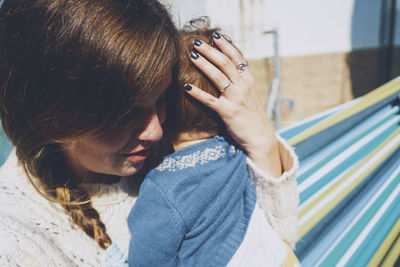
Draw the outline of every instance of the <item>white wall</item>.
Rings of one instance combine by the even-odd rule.
[[[185,22],[196,16],[206,15],[210,17],[213,23],[223,28],[230,35],[249,58],[266,56],[272,54],[272,38],[261,34],[264,30],[273,27],[278,28],[280,35],[280,55],[285,56],[290,56],[337,52],[345,52],[355,49],[375,47],[379,46],[379,30],[381,1],[373,0],[270,0],[163,0],[171,2],[174,7],[173,11],[175,18],[181,25]],[[396,44],[400,44],[400,4],[398,4],[397,20],[395,40]]]
[[[261,33],[272,27],[278,28],[280,36],[280,56],[290,56],[337,52],[345,52],[355,49],[375,47],[379,46],[379,29],[381,6],[381,1],[374,0],[235,0],[159,0],[169,7],[175,19],[177,25],[181,26],[192,18],[206,15],[210,17],[214,25],[222,27],[234,40],[248,58],[254,58],[272,55],[272,40],[270,36],[266,36]],[[397,1],[395,44],[400,46],[400,0]]]
[[[297,55],[321,53],[341,51],[349,51],[351,47],[350,36],[351,28],[352,6],[353,1],[345,0],[324,1],[316,0],[305,0],[301,1],[285,0],[276,1],[274,0],[268,0],[265,8],[266,20],[268,24],[275,26],[279,29],[281,38],[281,50],[283,55]]]

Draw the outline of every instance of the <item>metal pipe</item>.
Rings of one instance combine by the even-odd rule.
[[[274,76],[270,88],[266,110],[267,115],[270,119],[274,119],[275,130],[279,130],[280,126],[281,117],[280,98],[280,69],[279,46],[279,38],[278,29],[274,28],[263,32],[263,34],[272,34],[273,38],[274,55],[273,59],[274,65]]]

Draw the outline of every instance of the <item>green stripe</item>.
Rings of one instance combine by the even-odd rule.
[[[393,191],[400,182],[400,175],[398,175],[375,201],[367,211],[358,221],[346,235],[335,247],[321,265],[322,266],[331,266],[337,264],[356,239],[380,208],[388,197]]]
[[[355,114],[359,113],[380,102],[392,97],[397,97],[397,95],[400,90],[400,79],[394,79],[365,95],[355,104],[331,116],[319,123],[291,139],[287,141],[291,146],[295,146],[306,139],[336,124],[341,121],[343,121],[348,118]]]
[[[393,113],[384,118],[376,124],[363,132],[355,138],[346,144],[339,148],[328,157],[322,160],[312,168],[298,177],[297,180],[299,184],[303,182],[318,170],[324,166],[330,161],[348,148],[366,136],[371,132],[375,130],[391,119],[395,117],[396,113]]]
[[[315,183],[304,191],[300,193],[300,203],[303,203],[313,195],[320,190],[325,186],[331,181],[345,171],[350,168],[355,167],[355,164],[360,161],[368,155],[373,151],[389,137],[392,133],[398,129],[398,125],[394,124],[385,131],[380,134],[373,139],[369,143],[362,147],[357,151],[356,151],[344,161],[322,177]]]
[[[377,223],[357,250],[352,256],[348,263],[351,266],[356,266],[356,264],[363,266],[367,265],[381,245],[392,228],[395,224],[400,215],[400,196],[399,194]]]

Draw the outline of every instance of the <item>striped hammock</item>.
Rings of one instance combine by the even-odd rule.
[[[300,225],[299,240],[295,251],[303,266],[400,266],[400,114],[399,109],[400,77],[362,97],[308,119],[287,129],[283,129],[280,133],[295,148],[300,161],[300,167],[297,180],[300,197],[299,220]]]
[[[0,120],[0,166],[4,163],[12,149],[12,145],[11,145],[6,137],[6,136],[2,129],[1,122]]]

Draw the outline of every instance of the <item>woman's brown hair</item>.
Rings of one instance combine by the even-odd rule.
[[[208,17],[202,17],[191,20],[181,31],[181,52],[179,56],[179,66],[177,70],[177,81],[175,86],[168,92],[167,111],[167,117],[165,123],[165,127],[169,138],[173,140],[177,138],[179,133],[204,132],[214,135],[222,135],[226,134],[226,127],[218,114],[195,99],[186,93],[183,88],[186,83],[192,84],[200,88],[204,91],[216,97],[220,97],[220,91],[190,60],[190,53],[194,51],[193,40],[198,39],[216,48],[212,37],[214,32],[220,32],[220,28],[211,28]],[[228,36],[223,36],[228,40],[230,40]]]
[[[82,188],[80,180],[67,168],[61,143],[99,132],[123,124],[134,116],[140,116],[139,111],[146,106],[146,99],[153,91],[154,85],[170,70],[175,67],[179,44],[179,35],[167,11],[157,0],[6,0],[0,10],[0,118],[5,132],[16,149],[16,155],[32,183],[46,198],[59,202],[75,223],[84,230],[86,234],[95,239],[101,248],[106,248],[112,243],[97,211],[92,207],[89,193]]]

